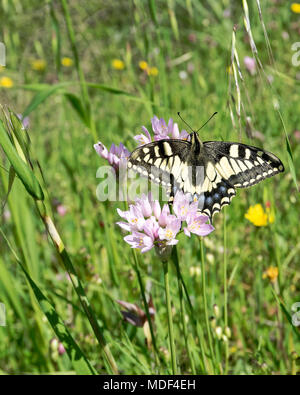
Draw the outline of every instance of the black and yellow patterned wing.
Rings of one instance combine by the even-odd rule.
[[[173,139],[167,139],[165,140],[161,140],[144,145],[139,147],[133,151],[128,161],[128,168],[139,173],[144,177],[148,177],[150,181],[154,182],[163,186],[171,193],[172,193],[175,183],[179,189],[180,185],[176,181],[179,177],[186,166],[186,161],[191,148],[191,143],[185,140]]]
[[[234,142],[226,142],[210,141],[203,143],[204,149],[204,155],[209,159],[206,171],[206,176],[212,185],[211,190],[204,191],[205,197],[203,211],[210,217],[221,210],[224,205],[230,204],[232,198],[236,193],[234,188],[246,188],[256,184],[265,179],[284,171],[284,167],[280,159],[273,154],[262,149],[256,147]]]

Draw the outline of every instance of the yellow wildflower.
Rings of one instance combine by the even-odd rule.
[[[254,206],[250,206],[246,214],[245,213],[245,218],[247,219],[256,226],[260,227],[261,226],[266,226],[268,223],[268,216],[265,212],[261,204],[257,204]]]
[[[153,76],[157,76],[159,72],[157,68],[155,67],[150,67],[148,70],[148,75]]]
[[[292,3],[291,8],[292,12],[299,14],[300,12],[300,3]]]
[[[73,60],[71,58],[67,57],[63,57],[61,60],[61,64],[65,67],[71,67],[73,64]]]
[[[140,61],[139,64],[140,69],[143,70],[148,70],[148,63],[145,61]]]
[[[114,59],[112,62],[112,67],[117,70],[123,70],[125,68],[125,64],[122,60],[118,59]]]
[[[0,86],[6,88],[11,88],[14,84],[13,85],[13,80],[9,77],[4,76],[0,78]]]
[[[274,283],[276,280],[278,276],[278,268],[273,266],[270,266],[263,274],[263,279],[267,278],[271,279],[269,280]]]
[[[33,70],[40,71],[44,71],[46,67],[46,61],[42,59],[37,59],[32,61],[31,60],[31,65]]]

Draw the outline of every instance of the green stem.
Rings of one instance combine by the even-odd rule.
[[[224,320],[225,328],[229,327],[228,326],[228,302],[227,281],[227,236],[226,215],[226,207],[225,207],[223,213],[224,211],[224,252],[223,259],[224,257],[223,268],[223,273],[224,295]],[[228,362],[229,354],[228,345],[228,341],[226,341],[225,344],[225,369],[224,374],[226,375],[228,371]]]
[[[201,236],[200,241],[201,265],[202,288],[203,303],[204,307],[205,320],[208,338],[208,340],[210,352],[213,368],[213,372],[215,372],[215,365],[216,367],[215,357],[214,353],[212,340],[211,329],[209,321],[208,309],[207,305],[206,288],[205,268],[204,259],[204,250],[203,239]]]
[[[152,342],[155,354],[157,364],[159,364],[159,354],[156,343],[156,339],[154,333],[152,321],[150,316],[148,303],[146,297],[145,290],[140,271],[137,257],[136,252],[133,248],[132,250],[132,251],[134,259],[135,266],[134,264],[134,269],[137,275],[138,280],[143,300],[145,311],[149,326],[151,337]]]
[[[167,309],[168,319],[168,323],[169,339],[171,356],[172,368],[173,375],[176,375],[177,373],[176,355],[174,337],[173,324],[171,306],[170,293],[169,284],[168,261],[164,262],[163,261],[164,275],[165,290]]]
[[[195,365],[193,357],[190,348],[188,338],[188,334],[186,322],[185,317],[185,310],[183,298],[183,287],[181,279],[181,275],[179,266],[178,255],[176,246],[173,246],[172,257],[174,263],[176,267],[177,275],[178,289],[179,293],[180,305],[182,324],[184,337],[185,341],[185,345],[187,350],[188,356],[190,363],[192,372],[195,376],[196,372]]]

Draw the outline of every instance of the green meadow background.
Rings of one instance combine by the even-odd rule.
[[[5,374],[106,374],[173,374],[299,374],[300,334],[293,305],[300,300],[299,256],[300,252],[298,169],[300,165],[300,112],[299,97],[300,65],[292,64],[292,44],[299,41],[300,15],[292,2],[283,0],[249,1],[151,0],[93,0],[86,2],[71,0],[2,0],[0,7],[0,41],[6,45],[6,67],[0,69],[0,101],[2,105],[0,135],[0,186],[1,208],[0,235],[0,302],[5,305],[6,326],[0,326],[0,373]],[[152,250],[145,254],[133,253],[116,223],[119,219],[116,208],[124,209],[124,202],[99,202],[96,197],[96,168],[107,163],[94,152],[93,144],[100,140],[107,146],[123,142],[130,151],[137,145],[132,136],[140,133],[142,124],[150,129],[153,115],[178,122],[180,129],[185,127],[176,115],[178,111],[195,128],[199,128],[215,110],[219,113],[200,133],[201,139],[239,141],[267,149],[280,157],[285,165],[285,172],[250,189],[239,190],[228,208],[214,218],[215,231],[204,239],[204,252],[195,235],[189,239],[183,233],[169,263],[169,276],[174,340],[177,360],[175,370],[169,347],[169,334],[163,265]],[[255,204],[270,205],[275,221],[258,228],[244,217],[247,210]],[[142,323],[140,327],[123,320],[121,311],[126,311],[116,300],[139,305]],[[147,302],[151,293],[155,312],[149,329]],[[29,127],[24,132],[14,113],[29,117]],[[257,59],[255,69],[249,71],[243,62],[246,56]]]

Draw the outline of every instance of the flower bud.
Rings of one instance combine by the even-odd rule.
[[[213,310],[216,317],[217,318],[221,317],[220,316],[220,310],[217,304],[214,304],[213,306]]]
[[[222,338],[223,331],[222,328],[223,327],[217,326],[215,330],[216,335],[219,340]]]

